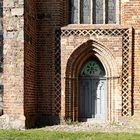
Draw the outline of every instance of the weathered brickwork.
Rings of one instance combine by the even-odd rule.
[[[106,25],[102,24],[98,25],[69,25],[69,0],[4,0],[5,1],[0,0],[0,60],[2,55],[4,59],[3,65],[4,69],[2,74],[3,80],[0,77],[0,84],[5,86],[3,93],[0,93],[0,114],[1,116],[3,107],[3,114],[0,118],[0,127],[5,128],[28,128],[36,126],[40,126],[49,124],[60,123],[61,119],[70,118],[74,120],[78,120],[78,92],[77,83],[78,71],[81,65],[91,54],[96,56],[104,66],[107,74],[108,79],[107,102],[107,120],[112,121],[117,121],[132,120],[131,118],[136,121],[140,113],[140,84],[140,75],[139,71],[140,63],[140,4],[140,0],[117,0],[117,25]]]
[[[3,107],[5,119],[9,127],[18,128],[24,128],[25,127],[24,106],[24,15],[23,17],[24,11],[24,1],[22,0],[14,1],[4,0],[3,3],[3,22],[4,42],[3,40],[4,46],[4,50],[3,54],[4,58],[4,67],[3,82],[4,86],[3,101],[4,107]]]
[[[34,127],[37,116],[37,97],[36,78],[36,8],[35,1],[33,0],[29,0],[31,1],[25,1],[24,6],[24,7],[26,10],[24,12],[24,112],[26,119],[26,127]]]

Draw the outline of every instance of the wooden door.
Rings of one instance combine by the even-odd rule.
[[[82,78],[80,79],[79,80],[79,118],[104,118],[106,113],[106,84],[105,80],[96,79],[86,78]]]
[[[95,111],[92,106],[94,106],[95,102],[94,96],[93,98],[92,95],[93,97],[92,90],[92,80],[84,79],[82,81],[82,78],[79,82],[79,117],[82,118],[91,118],[93,114],[94,115],[95,115],[94,113]]]
[[[104,75],[105,77],[105,71],[102,65],[98,59],[96,58],[90,58],[82,67],[79,75],[78,88],[78,112],[79,118],[83,119],[90,118],[104,118],[106,117],[107,105],[107,99],[106,90],[107,92],[106,85],[106,81]]]

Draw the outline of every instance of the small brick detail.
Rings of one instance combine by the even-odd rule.
[[[0,0],[0,115],[4,114],[3,113],[3,84],[2,77],[3,73],[2,75],[3,71],[3,2],[4,1]]]

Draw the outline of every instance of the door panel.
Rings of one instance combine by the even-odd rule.
[[[106,81],[105,80],[93,79],[84,79],[84,78],[79,80],[79,111],[79,118],[101,118],[105,117],[106,109],[106,89],[105,85]]]
[[[92,90],[91,85],[91,81],[89,80],[80,80],[79,85],[80,92],[79,101],[80,102],[79,107],[79,116],[83,117],[81,118],[91,117],[92,112],[92,108],[91,103],[92,105],[91,97],[92,93],[91,88]]]
[[[96,101],[97,103],[97,107],[96,111],[97,109],[96,116],[96,117],[100,117],[98,118],[102,117],[101,118],[105,116],[106,108],[106,91],[105,84],[106,86],[105,82],[107,81],[103,80],[100,80],[98,83],[97,90],[97,94],[96,92],[97,97]]]

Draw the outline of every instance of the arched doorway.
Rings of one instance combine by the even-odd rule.
[[[95,41],[91,40],[88,41],[82,44],[75,50],[72,53],[68,58],[62,52],[61,57],[61,59],[66,61],[61,61],[61,78],[62,76],[61,83],[61,117],[65,119],[70,119],[74,121],[81,121],[81,120],[85,121],[89,118],[93,119],[94,118],[100,121],[100,120],[107,121],[113,121],[118,119],[118,114],[120,113],[121,101],[121,93],[120,86],[119,71],[118,66],[111,51],[105,46]],[[90,100],[91,104],[87,99],[84,105],[88,105],[86,103],[90,105],[95,105],[91,107],[94,108],[90,110],[93,111],[88,115],[83,117],[80,111],[80,107],[82,107],[82,104],[80,100],[81,94],[80,90],[82,91],[88,89],[89,87],[93,92],[95,88],[94,96],[97,97],[95,95],[101,92],[103,96],[101,96],[101,100],[94,98],[94,100]],[[84,68],[89,61],[95,61],[102,73],[99,73],[91,74],[95,72],[92,72],[88,75],[81,74]],[[97,113],[95,112],[100,110],[101,113]],[[86,108],[84,111],[86,115],[86,111]],[[97,84],[95,84],[95,81],[97,81]],[[86,107],[90,109],[90,106]],[[88,97],[90,99],[91,99],[89,95]],[[84,86],[84,82],[85,80],[85,84]],[[83,98],[84,100],[84,95]],[[84,88],[85,85],[85,89]]]
[[[93,56],[89,58],[83,63],[83,64],[80,69],[78,80],[78,117],[79,121],[84,121],[91,118],[100,119],[106,119],[107,105],[107,92],[105,74],[105,70],[103,66],[97,57]]]

